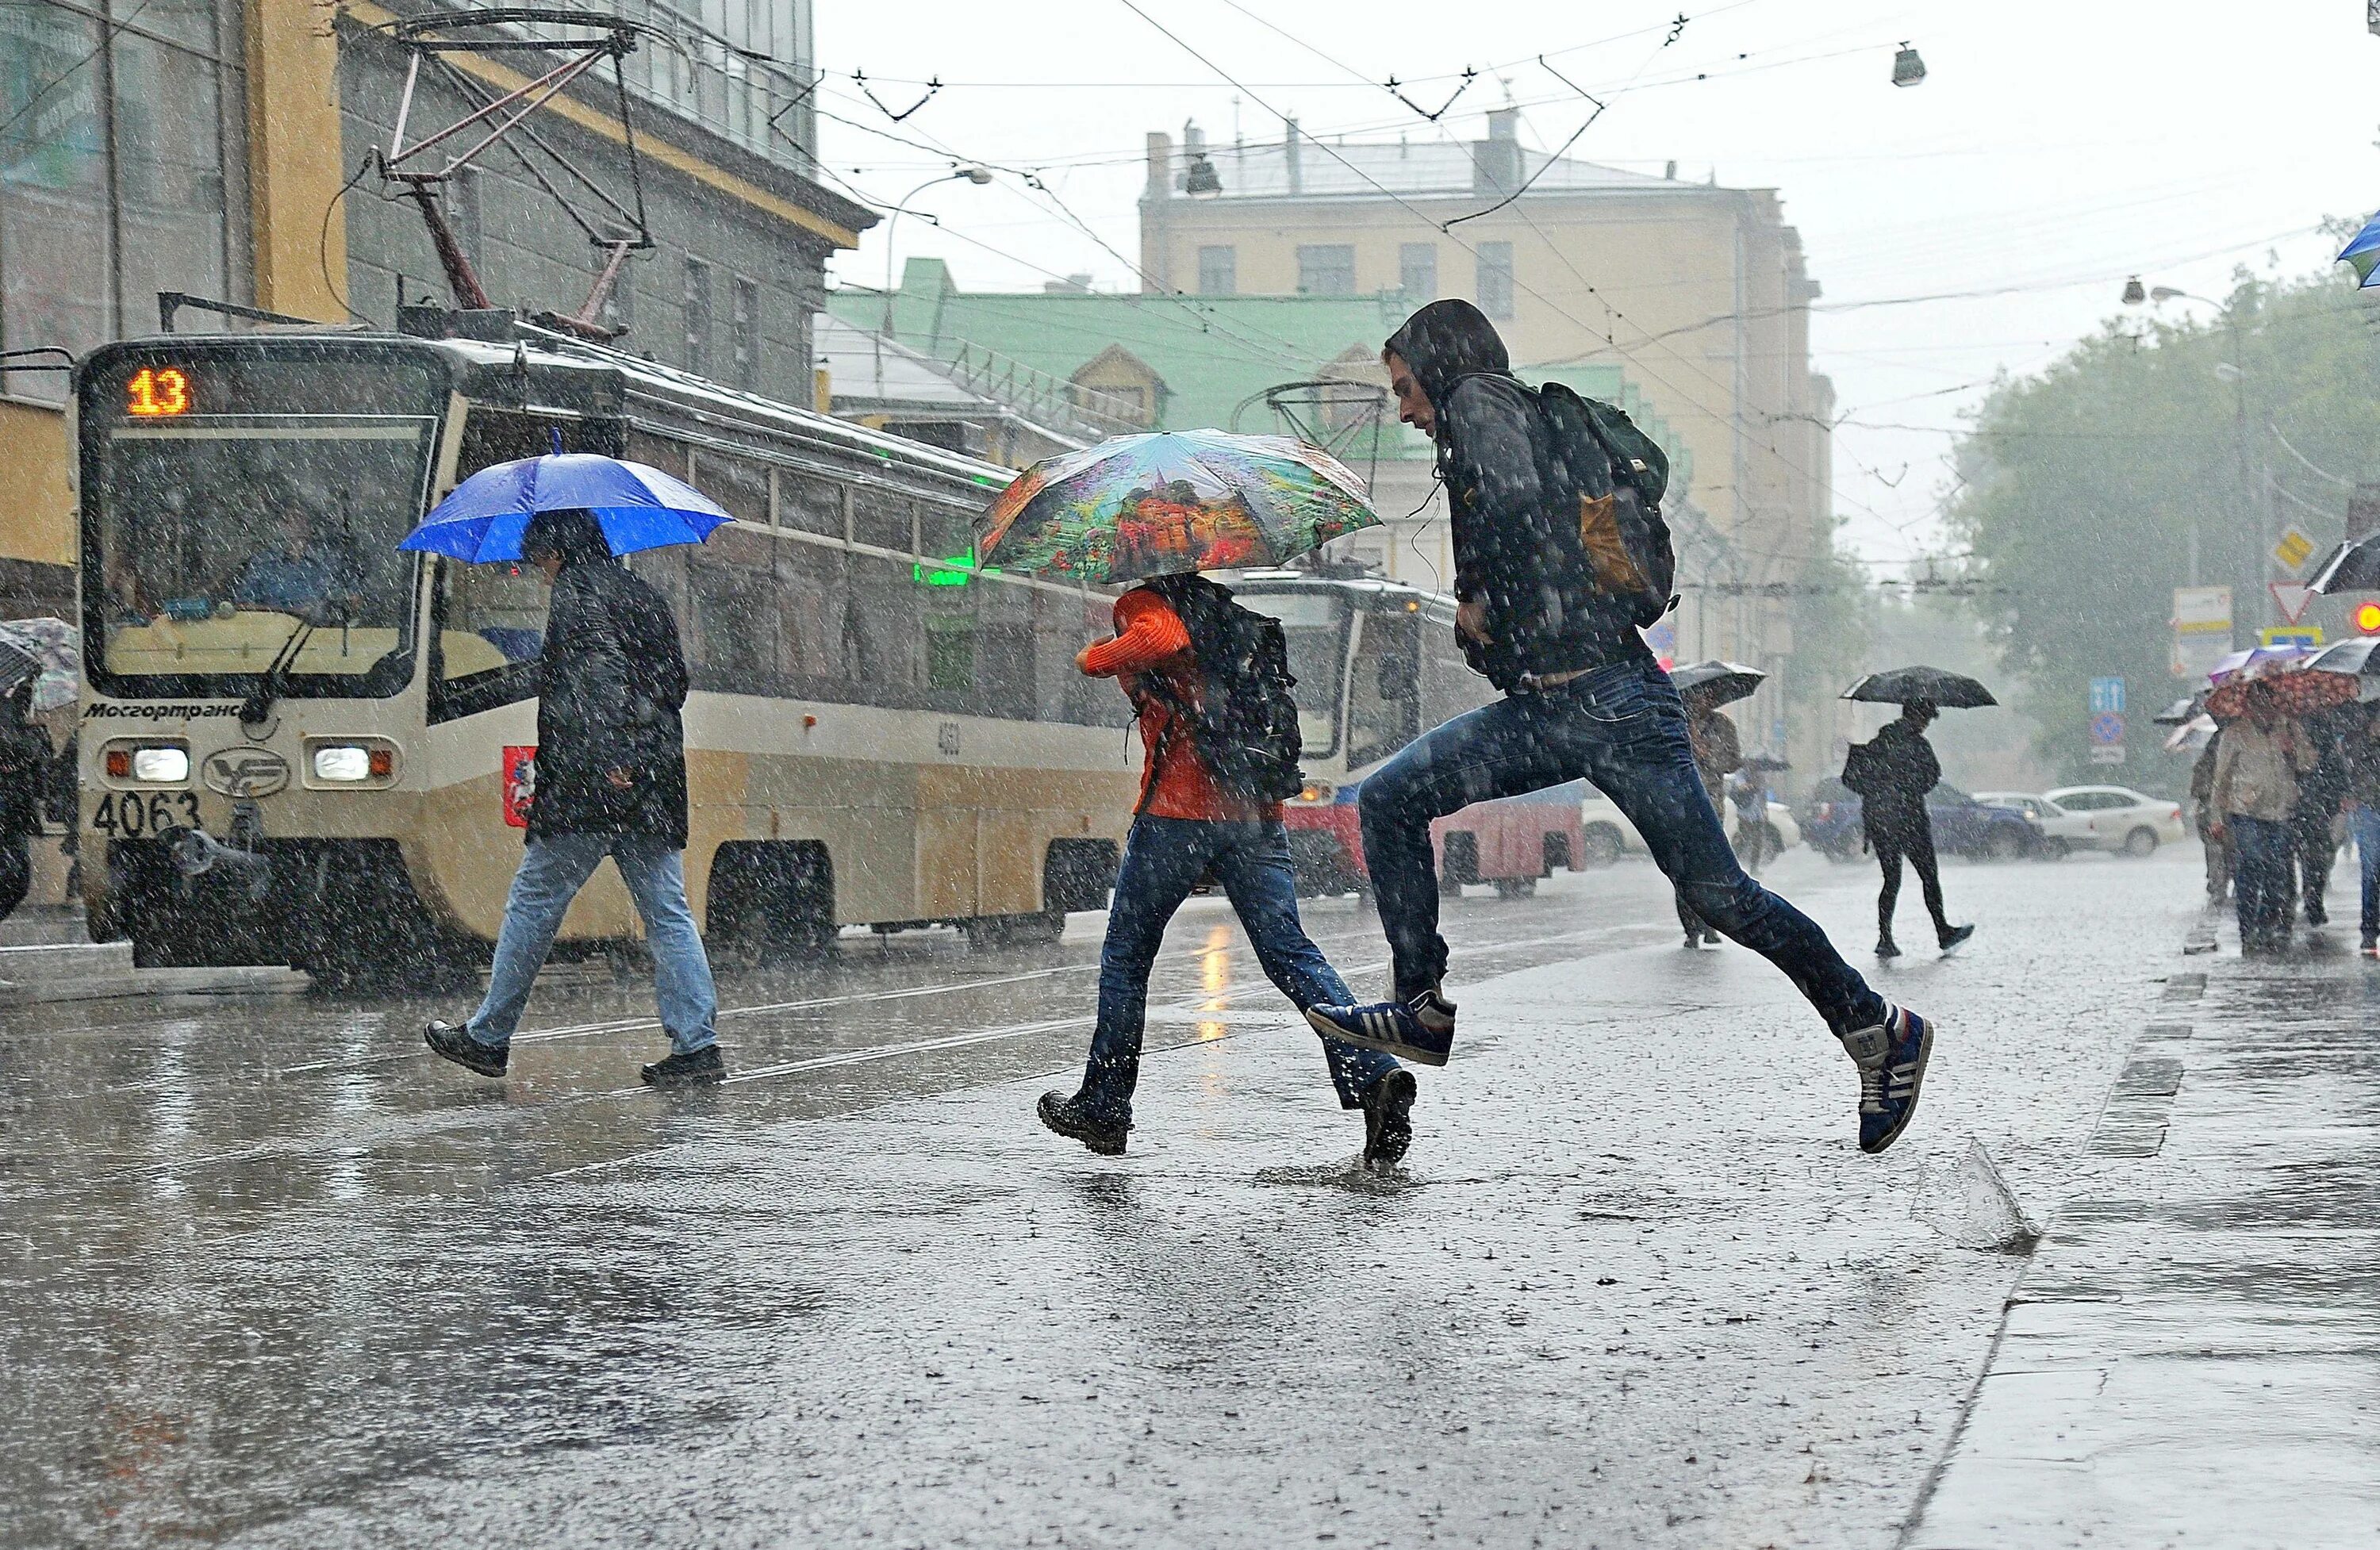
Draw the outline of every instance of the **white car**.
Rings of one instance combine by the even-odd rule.
[[[2103,842],[2093,829],[2089,814],[2071,811],[2044,794],[2006,792],[1979,792],[1973,794],[1979,804],[2012,808],[2030,817],[2045,838],[2039,853],[2046,859],[2059,859],[2071,851],[2100,848]]]
[[[1609,866],[1624,854],[1648,854],[1641,834],[1606,793],[1589,784],[1581,804],[1586,866]],[[1799,824],[1785,803],[1771,801],[1767,854],[1774,855],[1801,842]],[[1722,821],[1731,840],[1739,829],[1739,814],[1731,797],[1722,801]]]
[[[2160,843],[2179,843],[2188,836],[2181,805],[2169,800],[2154,798],[2129,788],[2111,786],[2076,786],[2051,790],[2045,796],[2068,813],[2084,815],[2094,847],[2140,857],[2153,854]]]

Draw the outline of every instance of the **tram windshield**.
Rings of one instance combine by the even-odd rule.
[[[86,385],[84,397],[86,564],[100,582],[85,600],[93,679],[115,693],[230,693],[223,679],[263,674],[284,652],[286,693],[388,696],[410,675],[413,557],[395,548],[422,515],[436,440],[439,391],[431,369],[419,360],[278,359],[199,354],[166,364],[123,359]]]
[[[1342,599],[1327,591],[1283,591],[1241,590],[1236,599],[1246,607],[1282,622],[1291,673],[1297,680],[1293,694],[1298,708],[1304,757],[1315,760],[1338,753],[1347,631],[1347,611]]]

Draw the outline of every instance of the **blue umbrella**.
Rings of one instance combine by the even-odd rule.
[[[2370,288],[2380,283],[2374,279],[2375,270],[2380,270],[2380,216],[2374,216],[2358,231],[2334,260],[2350,263],[2358,274],[2360,288]]]
[[[558,453],[492,466],[476,473],[452,491],[398,547],[476,563],[520,561],[521,540],[529,518],[536,512],[583,509],[594,515],[614,555],[672,545],[701,542],[731,515],[689,484],[650,466],[595,454]]]

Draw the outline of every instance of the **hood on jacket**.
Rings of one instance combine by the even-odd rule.
[[[1454,383],[1464,375],[1482,372],[1510,374],[1509,350],[1490,321],[1474,304],[1456,297],[1431,302],[1415,312],[1386,341],[1386,346],[1411,366],[1415,379],[1434,406],[1443,406]]]

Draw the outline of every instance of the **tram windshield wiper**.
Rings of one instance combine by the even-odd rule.
[[[298,623],[273,659],[256,689],[244,699],[237,714],[243,733],[251,737],[261,735],[256,729],[262,725],[279,698],[285,693],[290,668],[318,626],[314,609],[310,606],[298,616]]]

